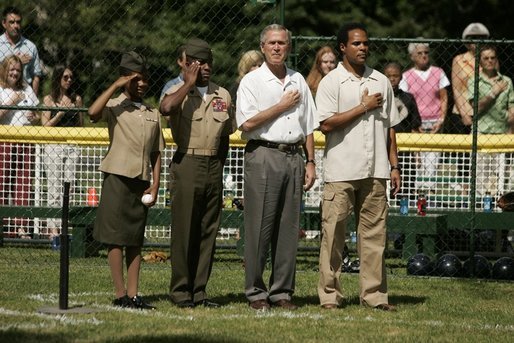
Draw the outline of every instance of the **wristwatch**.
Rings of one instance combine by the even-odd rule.
[[[401,170],[400,166],[396,165],[392,165],[391,168],[391,172],[394,170],[398,170],[401,174]]]
[[[311,164],[316,165],[316,163],[314,159],[310,159],[306,161],[306,165],[308,163],[313,163]]]

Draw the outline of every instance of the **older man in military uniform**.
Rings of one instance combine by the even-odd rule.
[[[161,101],[160,110],[164,116],[170,116],[170,126],[177,149],[170,166],[170,172],[172,196],[172,230],[171,253],[172,274],[170,288],[171,301],[179,307],[192,307],[200,305],[211,307],[220,306],[207,298],[206,287],[212,267],[216,236],[220,225],[222,201],[222,180],[223,166],[228,152],[229,136],[235,129],[235,121],[231,108],[231,98],[227,90],[210,81],[212,62],[212,52],[207,42],[193,37],[185,43],[186,60],[183,81],[169,90]]]

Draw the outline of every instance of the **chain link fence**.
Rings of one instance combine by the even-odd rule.
[[[103,251],[90,237],[91,225],[101,188],[102,176],[98,166],[108,147],[108,137],[105,125],[89,123],[84,112],[95,98],[117,78],[117,68],[122,52],[136,48],[147,56],[150,67],[150,88],[147,94],[148,101],[157,107],[162,88],[166,82],[179,74],[176,49],[188,38],[195,36],[210,42],[214,55],[213,81],[228,89],[235,84],[239,59],[243,52],[259,48],[259,33],[265,25],[281,20],[280,6],[274,2],[229,0],[208,2],[162,1],[86,1],[66,2],[46,0],[37,3],[21,2],[23,36],[37,45],[42,68],[37,98],[22,111],[19,104],[2,100],[0,109],[25,115],[31,111],[36,117],[25,125],[6,122],[5,115],[0,120],[2,188],[3,246],[0,251],[19,254],[23,260],[54,261],[50,251],[52,239],[60,230],[60,206],[63,180],[71,183],[70,203],[71,213],[72,255],[78,257],[103,256]],[[485,133],[478,131],[476,114],[469,133],[463,133],[454,106],[459,97],[472,98],[477,105],[484,93],[481,84],[473,81],[480,69],[474,67],[472,75],[452,75],[454,57],[467,51],[465,46],[475,42],[477,49],[491,43],[496,47],[500,73],[506,78],[514,76],[513,41],[469,41],[442,39],[383,39],[372,37],[368,64],[381,72],[389,62],[399,63],[402,74],[414,66],[407,48],[412,43],[429,44],[430,65],[440,67],[449,82],[442,86],[447,92],[446,116],[438,133],[423,133],[425,127],[397,134],[404,186],[401,194],[389,200],[390,208],[388,255],[393,258],[399,257],[404,262],[421,251],[434,260],[449,253],[455,254],[463,260],[474,254],[481,254],[491,259],[513,255],[511,244],[514,220],[495,205],[500,196],[514,190],[514,137],[511,125],[505,132]],[[243,143],[238,132],[231,137],[231,145],[224,175],[226,206],[218,241],[218,256],[240,256],[242,247],[239,232],[242,225],[242,212],[236,204],[243,203]],[[164,152],[159,199],[150,214],[145,243],[147,248],[168,251],[172,230],[169,225],[168,166],[175,148],[169,129],[164,129],[167,146]],[[305,194],[299,258],[315,254],[319,245],[320,220],[318,210],[323,188],[323,134],[316,132],[317,180],[313,189]],[[337,50],[334,37],[314,37],[294,36],[288,65],[307,77],[319,48],[327,44]],[[73,92],[82,98],[71,107],[47,100],[52,91],[52,76],[59,72],[64,79],[63,66],[71,72]],[[76,127],[43,127],[41,117],[52,112],[65,111],[66,115],[83,117]],[[419,194],[426,196],[427,216],[416,215]],[[456,80],[464,78],[466,85],[465,93],[455,94],[452,87]],[[510,88],[501,95],[510,107],[514,107],[511,82]],[[401,198],[406,198],[409,215],[400,215],[399,210]],[[355,252],[355,235],[348,232],[348,248]],[[425,94],[431,99],[435,96],[428,89]]]

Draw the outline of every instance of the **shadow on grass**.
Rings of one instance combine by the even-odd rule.
[[[230,293],[223,296],[213,297],[210,300],[224,306],[235,304],[249,304],[243,292],[239,293]],[[406,305],[421,304],[426,302],[427,297],[417,297],[401,295],[396,295],[388,297],[391,304],[398,305]],[[293,301],[298,307],[309,306],[315,306],[320,305],[319,297],[315,296],[293,296]],[[145,300],[151,303],[154,302],[162,302],[160,301],[168,302],[172,305],[168,294],[158,294],[156,295],[150,295],[145,297]],[[345,299],[342,306],[343,308],[349,306],[360,306],[360,301],[358,296],[353,296]]]
[[[402,306],[400,305],[405,305],[420,304],[426,302],[427,298],[425,297],[418,297],[397,295],[395,296],[389,296],[389,300],[391,304]],[[315,296],[308,296],[304,297],[293,297],[293,302],[300,307],[305,306],[320,305],[319,297]],[[358,296],[353,296],[345,299],[341,307],[344,308],[350,306],[360,306],[360,300]]]
[[[247,302],[246,298],[243,293],[230,293],[223,296],[213,297],[209,297],[210,300],[224,306],[232,304],[242,303],[246,304]],[[153,295],[148,295],[144,297],[145,301],[152,303],[155,302],[168,302],[172,306],[173,306],[171,302],[169,294],[155,294]]]
[[[428,298],[426,297],[418,297],[403,295],[397,295],[393,296],[389,296],[389,299],[392,304],[399,305],[408,305],[421,304],[426,302]]]
[[[179,334],[175,335],[171,334],[159,335],[139,335],[117,339],[113,338],[108,340],[109,342],[124,343],[141,343],[150,342],[154,343],[165,342],[197,342],[201,343],[206,342],[233,342],[235,343],[243,341],[223,336],[217,337],[213,335],[208,336],[204,333],[200,334]],[[25,343],[36,342],[67,342],[71,340],[70,335],[60,334],[40,334],[17,329],[13,329],[4,332],[0,332],[0,341],[5,342],[16,343],[21,342]]]
[[[20,342],[26,343],[35,342],[66,342],[70,340],[66,335],[62,334],[53,334],[49,333],[47,334],[35,333],[32,331],[24,331],[20,329],[10,329],[0,333],[0,341],[3,342],[17,343]]]
[[[389,296],[389,302],[392,304],[399,306],[404,305],[408,305],[425,303],[427,299],[426,297],[418,297],[399,295],[395,295],[393,296]],[[348,306],[356,306],[360,305],[360,300],[358,296],[354,296],[346,299],[343,304],[343,307]]]
[[[170,334],[166,335],[144,336],[137,336],[113,340],[110,342],[119,343],[144,343],[149,342],[153,343],[168,342],[197,342],[201,343],[206,342],[211,342],[215,343],[220,342],[233,342],[235,343],[244,341],[231,338],[229,339],[225,336],[216,337],[213,335],[208,336],[204,334],[193,334],[189,335],[185,334],[178,334],[176,335]]]

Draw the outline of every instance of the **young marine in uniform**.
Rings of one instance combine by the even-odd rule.
[[[148,86],[148,74],[144,57],[135,51],[130,51],[122,55],[120,66],[120,77],[99,96],[89,108],[88,113],[92,121],[105,120],[108,124],[110,144],[109,149],[99,168],[104,174],[101,197],[93,232],[93,237],[98,241],[108,246],[108,260],[115,290],[114,306],[142,309],[155,309],[138,295],[138,285],[141,260],[141,249],[143,244],[148,208],[154,205],[157,199],[161,168],[161,152],[165,146],[160,120],[160,113],[142,101],[142,97]],[[127,281],[126,288],[123,273],[123,255],[124,248],[127,267]],[[118,97],[111,99],[114,93],[121,88],[122,92]],[[143,195],[150,195],[151,200],[142,202]]]

